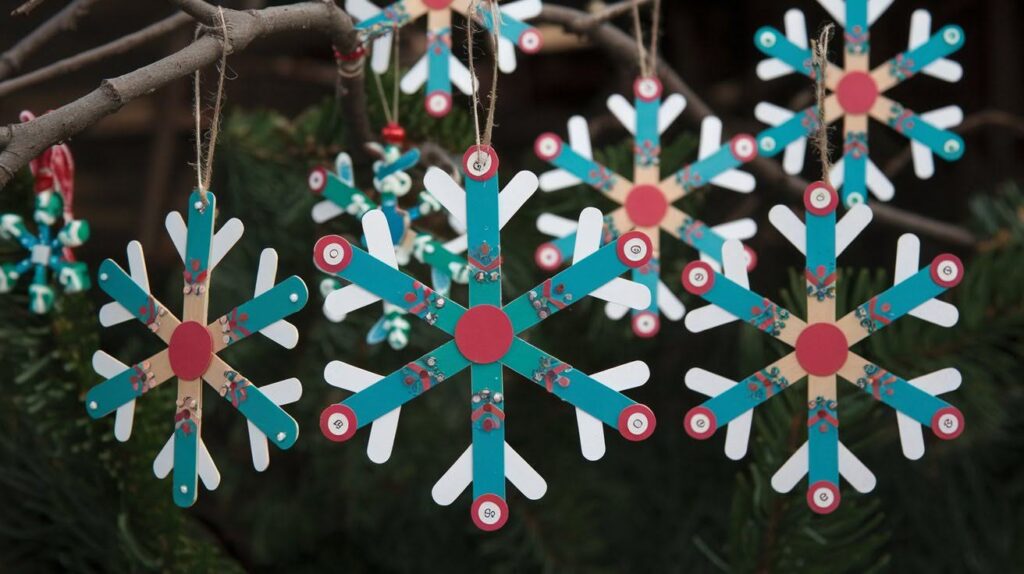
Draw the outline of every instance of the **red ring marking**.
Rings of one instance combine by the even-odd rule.
[[[531,27],[524,31],[520,36],[517,43],[520,49],[527,54],[533,54],[539,52],[543,46],[543,38],[538,29]],[[534,46],[526,46],[526,40],[528,37],[532,37],[536,38],[536,42]]]
[[[698,406],[689,410],[684,417],[684,429],[687,434],[694,439],[703,440],[712,436],[717,429],[717,421],[716,417],[712,411],[706,407]],[[693,428],[691,420],[698,415],[703,415],[708,419],[709,423],[707,427],[704,431],[699,431]]]
[[[514,335],[511,321],[504,311],[492,305],[476,305],[467,310],[456,323],[454,335],[456,345],[462,355],[473,363],[482,364],[494,363],[505,356],[512,344]]]
[[[310,175],[307,179],[307,184],[311,191],[319,195],[325,190],[327,186],[328,176],[327,170],[321,167],[317,167],[311,171]],[[310,179],[315,172],[320,174],[322,183],[317,187],[313,187],[310,183]]]
[[[563,257],[557,248],[555,248],[553,244],[549,242],[540,245],[535,252],[535,262],[539,268],[545,271],[553,271],[559,267],[563,261]],[[545,261],[543,255],[546,253],[554,253],[556,257],[555,261],[549,263]]]
[[[494,531],[503,527],[507,521],[509,513],[507,504],[504,499],[495,494],[488,493],[480,496],[471,504],[471,517],[475,525],[480,529],[486,531]],[[492,524],[484,523],[479,516],[479,509],[485,502],[491,502],[495,504],[499,507],[500,516],[498,521]]]
[[[343,442],[352,438],[356,432],[358,424],[356,415],[352,409],[346,405],[342,404],[333,404],[323,410],[320,417],[320,429],[323,435],[330,440],[336,442]],[[328,425],[330,417],[334,414],[339,414],[345,417],[348,422],[348,428],[343,434],[339,435],[332,433]]]
[[[642,101],[648,102],[653,101],[661,96],[663,92],[663,87],[659,79],[655,77],[639,77],[634,82],[633,88],[635,96]],[[640,87],[642,82],[646,82],[647,81],[651,81],[655,83],[656,87],[655,94],[649,97],[642,95]]]
[[[319,239],[314,247],[314,263],[320,269],[328,273],[337,273],[344,269],[351,261],[353,252],[350,242],[341,236],[335,235],[327,235]],[[331,243],[337,243],[343,251],[341,261],[337,263],[328,262],[325,256],[325,251]]]
[[[462,167],[466,177],[478,181],[483,181],[493,176],[497,173],[499,164],[499,157],[491,146],[481,145],[482,146],[471,145],[464,154],[462,161]],[[472,173],[468,167],[477,153],[487,154],[490,158],[490,165],[486,172],[479,175]]]
[[[933,416],[931,423],[931,428],[937,437],[944,440],[951,440],[956,438],[964,431],[965,421],[961,411],[957,408],[952,406],[948,406],[938,410]],[[945,415],[953,415],[958,421],[958,425],[956,430],[951,433],[945,432],[940,429],[940,418]]]
[[[653,257],[653,246],[649,237],[643,232],[634,230],[626,233],[619,237],[616,243],[616,248],[617,256],[623,264],[630,268],[638,268],[648,263]],[[632,260],[626,257],[625,251],[627,243],[636,238],[640,239],[645,243],[646,253],[640,260]]]
[[[444,117],[451,111],[452,105],[452,99],[450,94],[444,92],[436,91],[426,95],[425,108],[429,116],[436,117]],[[444,106],[435,110],[431,103],[438,98],[444,99]]]
[[[746,134],[739,134],[730,139],[730,150],[733,156],[742,162],[749,162],[757,156],[759,148],[756,140],[752,135]],[[748,142],[750,151],[746,154],[742,154],[739,149],[739,143]]]
[[[748,260],[746,268],[747,272],[753,271],[756,267],[758,262],[758,258],[757,253],[754,249],[748,246],[744,245],[744,250],[748,257]]]
[[[806,327],[797,338],[795,349],[798,364],[811,375],[824,376],[835,374],[846,362],[849,351],[847,338],[840,329],[831,323],[816,323]]]
[[[213,357],[213,339],[206,327],[195,321],[184,321],[172,332],[168,345],[168,356],[172,372],[180,379],[187,380],[194,380],[199,378],[206,372],[210,365]]]
[[[558,135],[551,132],[545,132],[536,138],[534,146],[534,152],[541,160],[549,161],[558,156],[561,152],[563,144],[562,140]],[[556,149],[552,154],[544,153],[541,149],[541,142],[546,139],[550,139],[557,143]]]
[[[957,256],[948,253],[937,256],[930,265],[930,275],[933,281],[940,286],[946,288],[952,288],[959,284],[963,278],[965,270],[963,263]],[[950,280],[943,279],[939,271],[939,265],[945,261],[953,263],[958,269],[958,274],[954,279]]]
[[[811,213],[815,215],[822,216],[827,215],[835,211],[839,202],[839,197],[835,190],[824,182],[817,181],[811,183],[805,188],[804,197],[805,208]],[[812,195],[820,189],[824,189],[829,195],[829,203],[824,207],[818,207],[814,206],[811,200]]]
[[[633,187],[628,193],[625,200],[625,209],[630,220],[639,227],[653,227],[658,225],[663,219],[668,208],[668,203],[664,195],[658,187],[648,184],[641,184]]]
[[[812,511],[818,514],[829,514],[833,512],[838,508],[841,498],[839,488],[834,484],[827,481],[818,481],[811,485],[807,491],[807,501],[808,505]],[[822,507],[816,504],[813,500],[814,493],[820,488],[824,488],[832,493],[833,497],[832,503],[826,507]]]
[[[641,338],[651,338],[657,335],[660,330],[660,317],[656,314],[649,311],[642,311],[633,316],[631,322],[632,329],[635,335]],[[653,328],[649,331],[641,331],[638,326],[640,321],[649,318],[653,321]]]
[[[836,88],[836,95],[840,105],[844,111],[850,114],[865,114],[872,108],[878,97],[879,91],[877,84],[869,73],[861,71],[853,71],[845,74],[840,80]]]
[[[700,296],[710,291],[713,286],[715,279],[715,273],[711,266],[705,262],[697,260],[690,263],[685,267],[681,275],[683,286],[689,293]],[[692,270],[700,269],[704,271],[708,278],[704,285],[698,286],[692,283],[689,278]]]
[[[653,412],[648,406],[641,404],[634,404],[623,409],[620,413],[617,423],[618,430],[622,436],[628,440],[636,442],[649,438],[654,431],[656,426],[656,419]],[[640,434],[633,434],[628,430],[629,418],[635,414],[643,414],[647,419],[647,428]]]

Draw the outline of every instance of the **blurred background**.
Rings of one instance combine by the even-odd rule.
[[[910,462],[901,455],[894,413],[848,385],[839,387],[843,441],[877,474],[878,488],[865,496],[844,485],[841,509],[823,518],[806,508],[803,485],[783,496],[767,484],[775,470],[803,441],[804,385],[766,403],[755,415],[749,456],[737,462],[723,456],[723,433],[699,443],[684,435],[681,416],[703,399],[682,384],[686,370],[696,366],[738,380],[780,357],[784,350],[747,325],[730,325],[698,336],[667,320],[654,340],[636,339],[626,321],[611,322],[597,302],[583,301],[527,333],[530,341],[588,373],[640,358],[651,366],[651,380],[629,396],[652,406],[660,423],[648,441],[630,444],[609,430],[606,458],[588,463],[579,453],[574,410],[507,371],[507,439],[549,482],[546,497],[533,503],[509,488],[510,521],[499,533],[480,533],[468,519],[469,494],[447,508],[433,504],[429,489],[468,444],[468,376],[462,375],[404,408],[394,454],[385,466],[366,459],[364,431],[345,445],[327,442],[316,427],[321,408],[346,396],[323,381],[323,365],[336,358],[385,375],[444,341],[434,329],[414,322],[410,346],[400,352],[364,340],[380,309],[368,308],[337,324],[325,320],[310,248],[323,233],[360,234],[353,217],[314,226],[305,174],[348,148],[348,122],[337,100],[338,73],[328,41],[308,34],[259,41],[228,58],[226,101],[211,188],[220,198],[221,219],[240,217],[247,233],[213,275],[212,315],[250,298],[260,249],[274,246],[282,257],[279,277],[298,273],[310,286],[310,303],[294,318],[302,338],[291,352],[259,339],[228,350],[225,358],[258,386],[297,375],[304,384],[303,400],[287,409],[299,422],[303,438],[261,473],[252,470],[243,418],[207,395],[203,434],[224,479],[187,511],[172,505],[170,481],[153,477],[151,462],[172,430],[174,391],[167,384],[140,399],[132,439],[123,445],[112,438],[112,418],[90,421],[81,399],[101,378],[90,370],[91,353],[100,348],[129,364],[160,350],[159,342],[134,323],[100,330],[95,311],[109,299],[98,289],[62,298],[46,317],[29,314],[23,287],[0,298],[0,557],[3,571],[348,571],[677,571],[686,572],[989,571],[1022,569],[1021,524],[1024,520],[1024,397],[1018,380],[1024,352],[1024,195],[1019,188],[1024,114],[1021,59],[1024,6],[1013,0],[898,0],[871,28],[872,66],[906,49],[911,12],[927,7],[935,28],[953,22],[965,28],[967,45],[953,56],[966,72],[955,85],[921,75],[897,87],[890,95],[916,111],[961,105],[966,154],[954,164],[939,160],[931,180],[915,178],[906,140],[878,122],[871,125],[871,156],[896,185],[895,216],[877,219],[842,257],[838,309],[841,314],[891,284],[897,238],[910,230],[922,236],[922,262],[949,250],[967,263],[968,277],[948,298],[960,307],[961,324],[946,330],[909,317],[862,344],[857,351],[907,379],[949,366],[960,368],[965,382],[945,399],[965,411],[968,431],[948,444],[928,435],[925,458]],[[180,311],[180,262],[163,228],[166,212],[183,209],[196,178],[192,82],[187,77],[131,103],[68,141],[76,162],[74,215],[90,222],[93,236],[75,253],[94,270],[108,256],[125,265],[125,245],[134,238],[143,244],[154,294]],[[564,29],[548,14],[536,20],[545,48],[499,79],[495,135],[503,181],[520,169],[548,170],[533,154],[533,140],[544,131],[566,134],[566,121],[575,114],[588,118],[597,159],[624,175],[631,172],[631,138],[604,106],[611,93],[631,94],[636,58]],[[724,124],[726,136],[763,130],[752,111],[761,100],[796,109],[811,104],[812,85],[800,76],[762,82],[753,71],[762,57],[752,41],[763,24],[782,28],[787,9],[803,9],[812,35],[830,18],[813,0],[702,2],[662,1],[660,55]],[[187,23],[125,53],[42,82],[16,83],[19,76],[135,31],[174,13],[166,3],[104,0],[0,80],[0,124],[16,123],[21,109],[41,114],[83,96],[99,84],[180,49],[191,41],[195,30]],[[802,257],[766,222],[772,205],[800,203],[774,158],[757,168],[758,188],[749,196],[709,187],[684,200],[686,210],[711,224],[751,216],[759,225],[751,287],[797,312],[803,305]],[[591,188],[535,195],[505,232],[505,299],[517,296],[546,277],[533,263],[534,248],[545,240],[533,223],[542,211],[575,218],[585,206],[612,207]],[[401,97],[402,124],[435,164],[460,156],[473,139],[469,98],[456,94],[453,112],[440,122],[425,116],[421,93]],[[700,116],[694,103],[663,137],[662,174],[695,160]],[[21,1],[0,1],[0,50],[7,50],[67,4],[48,0],[25,17],[7,16]],[[663,236],[663,278],[691,309],[703,304],[684,293],[677,278],[695,251]],[[32,176],[26,169],[0,193],[0,211],[32,216]],[[401,32],[403,70],[424,53],[422,21]],[[374,131],[385,121],[368,68],[366,90]],[[456,17],[452,52],[466,62],[464,21]],[[544,2],[595,14],[606,7],[601,2]],[[370,190],[371,167],[357,156],[356,183]],[[16,243],[2,242],[0,261],[18,261],[23,255]],[[217,71],[210,68],[203,77],[207,118]],[[803,178],[820,177],[817,161],[808,156]],[[488,54],[478,66],[482,85],[490,85]],[[632,34],[629,12],[609,24]],[[261,8],[264,1],[223,3],[229,8]],[[643,7],[643,30],[650,33],[650,7]],[[454,236],[439,220],[433,230]]]

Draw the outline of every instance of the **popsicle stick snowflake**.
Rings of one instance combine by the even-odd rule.
[[[90,236],[89,222],[75,218],[72,211],[74,175],[74,162],[69,148],[63,143],[49,148],[29,163],[35,181],[34,188],[35,193],[33,219],[37,233],[29,229],[20,215],[11,213],[0,214],[0,238],[15,241],[26,251],[25,257],[17,262],[0,264],[0,293],[11,293],[21,278],[32,272],[28,287],[29,307],[33,313],[43,314],[52,310],[57,293],[51,285],[50,273],[54,275],[66,294],[87,290],[91,286],[87,264],[76,261],[71,248],[82,245]],[[35,117],[29,112],[22,112],[21,121],[29,121]]]
[[[327,308],[346,313],[382,299],[405,310],[452,337],[450,341],[384,377],[335,360],[324,369],[327,383],[356,393],[323,411],[320,421],[322,433],[333,441],[348,441],[362,426],[371,425],[367,455],[378,464],[390,458],[402,406],[469,367],[472,383],[470,400],[472,444],[432,488],[434,501],[449,506],[472,482],[473,486],[472,520],[481,530],[496,530],[509,519],[504,489],[506,476],[527,498],[538,499],[547,490],[543,478],[505,442],[506,409],[502,373],[503,364],[576,408],[583,455],[593,460],[605,453],[601,423],[614,427],[628,440],[644,440],[654,431],[655,419],[651,410],[618,392],[645,383],[649,373],[645,364],[638,361],[590,376],[526,342],[518,335],[590,294],[642,309],[648,305],[646,288],[618,277],[627,269],[645,265],[652,255],[651,243],[641,232],[624,233],[616,242],[600,247],[602,220],[599,210],[586,209],[580,218],[580,230],[573,265],[507,304],[501,303],[502,257],[499,231],[537,188],[537,177],[528,171],[517,174],[499,194],[498,157],[489,146],[473,147],[464,155],[462,168],[466,178],[465,191],[437,167],[428,171],[424,181],[428,190],[466,227],[470,267],[469,306],[465,308],[398,270],[386,216],[377,209],[366,214],[362,220],[368,252],[354,247],[339,235],[321,237],[313,252],[317,267],[354,283],[328,296]]]
[[[686,376],[686,386],[713,398],[686,413],[684,428],[693,438],[708,439],[721,425],[727,425],[725,452],[733,460],[745,456],[754,408],[808,377],[807,440],[775,474],[771,485],[779,492],[790,492],[805,474],[808,478],[807,503],[815,513],[831,513],[840,503],[839,476],[844,478],[859,492],[872,491],[876,481],[871,471],[839,441],[839,419],[836,389],[837,375],[896,411],[903,453],[912,460],[924,455],[922,425],[930,427],[940,439],[954,439],[965,429],[961,411],[935,396],[958,388],[961,378],[957,369],[948,368],[908,381],[848,349],[906,314],[946,327],[954,325],[959,317],[956,307],[934,298],[960,282],[965,270],[956,255],[939,254],[928,267],[918,270],[920,242],[908,233],[898,241],[894,285],[837,320],[835,307],[836,259],[871,220],[871,210],[865,205],[854,206],[837,222],[838,193],[821,182],[810,184],[803,197],[807,212],[804,223],[787,207],[777,206],[770,211],[770,221],[806,258],[807,321],[749,289],[741,245],[733,240],[723,246],[724,276],[702,261],[688,264],[682,277],[685,288],[713,304],[690,312],[685,323],[691,331],[697,332],[740,319],[793,347],[794,351],[737,383],[701,369],[691,369]]]
[[[951,83],[962,77],[962,66],[946,58],[964,45],[964,30],[957,25],[946,25],[931,35],[931,15],[925,10],[916,10],[911,19],[908,50],[870,70],[870,27],[895,0],[818,0],[844,30],[844,65],[829,64],[824,72],[825,84],[830,93],[824,103],[826,123],[843,122],[843,155],[830,172],[830,182],[842,190],[843,202],[847,207],[866,201],[868,189],[880,200],[887,201],[894,196],[894,185],[869,157],[868,129],[869,117],[885,124],[910,141],[915,172],[919,178],[926,179],[934,174],[933,154],[947,161],[958,160],[964,154],[964,142],[960,136],[948,130],[962,122],[963,112],[956,105],[918,114],[886,96],[887,92],[920,72]],[[783,164],[787,173],[796,174],[802,170],[808,135],[815,133],[819,122],[816,105],[794,112],[764,101],[754,110],[758,119],[773,126],[757,135],[761,155],[774,156],[785,150]],[[793,9],[785,14],[785,34],[772,27],[763,27],[754,34],[755,46],[771,58],[761,62],[757,68],[758,77],[768,81],[795,72],[813,78],[817,76],[808,42],[805,19],[801,11]]]
[[[133,240],[128,246],[129,274],[109,258],[99,268],[99,286],[116,301],[101,307],[99,321],[106,327],[136,318],[165,343],[167,348],[129,367],[101,350],[92,357],[95,371],[108,379],[90,390],[85,399],[88,414],[96,419],[115,411],[115,437],[122,442],[130,438],[136,399],[175,376],[178,384],[173,433],[155,459],[153,468],[157,478],[164,478],[173,470],[173,500],[184,508],[197,501],[197,476],[210,491],[217,487],[221,477],[201,437],[203,380],[246,418],[254,467],[260,472],[269,465],[268,436],[278,448],[287,449],[295,443],[299,431],[296,421],[279,406],[297,401],[301,394],[301,383],[294,378],[258,387],[218,356],[219,352],[258,332],[287,349],[296,346],[299,332],[283,318],[303,308],[308,296],[305,284],[295,275],[275,285],[277,254],[271,248],[262,252],[257,273],[254,298],[207,324],[210,278],[215,267],[241,237],[244,227],[239,219],[231,219],[214,234],[215,195],[207,192],[205,202],[199,192],[191,193],[187,225],[179,213],[173,212],[166,217],[166,229],[184,265],[183,320],[174,316],[165,305],[151,295],[142,246]]]
[[[373,164],[374,177],[373,185],[380,198],[379,205],[355,186],[351,158],[346,152],[336,157],[336,171],[332,173],[323,168],[316,168],[309,174],[308,183],[310,190],[324,199],[313,206],[312,217],[319,224],[346,213],[359,219],[371,210],[379,208],[388,220],[392,241],[396,247],[397,262],[404,267],[413,259],[430,266],[433,290],[445,296],[453,280],[464,285],[468,280],[468,266],[464,258],[457,255],[448,247],[458,250],[460,246],[447,244],[428,231],[415,228],[411,225],[425,216],[441,211],[441,204],[426,191],[419,192],[415,206],[408,210],[399,206],[398,199],[407,195],[412,188],[412,180],[406,171],[419,161],[419,151],[414,148],[404,153],[394,139],[404,139],[385,128],[385,139],[389,141],[382,146],[375,144],[375,148],[381,159]],[[383,315],[372,327],[367,336],[367,343],[376,344],[386,340],[393,349],[403,349],[408,343],[411,326],[401,308],[385,302]],[[343,286],[336,278],[328,278],[321,283],[321,291],[327,294]],[[330,308],[325,307],[326,316],[333,321],[342,321],[346,315],[332,312]]]
[[[659,158],[661,150],[660,136],[685,108],[686,100],[675,93],[662,100],[662,86],[658,78],[637,78],[634,87],[635,102],[632,106],[622,95],[611,95],[607,103],[609,109],[634,137],[634,171],[632,181],[593,161],[587,121],[578,115],[571,118],[568,125],[569,147],[554,133],[541,134],[535,142],[535,154],[559,168],[541,175],[540,188],[550,192],[585,182],[621,206],[605,216],[605,242],[613,242],[625,232],[637,229],[652,241],[653,255],[647,264],[632,270],[632,279],[646,286],[652,295],[650,307],[632,312],[632,329],[639,337],[653,337],[660,328],[659,308],[670,320],[680,320],[686,311],[681,302],[659,278],[660,230],[699,250],[702,259],[718,261],[722,243],[728,238],[747,239],[757,231],[753,220],[743,219],[711,227],[671,204],[696,190],[711,184],[743,193],[751,193],[756,183],[750,174],[734,169],[757,156],[757,148],[753,136],[737,135],[727,145],[721,145],[722,124],[716,117],[707,117],[702,122],[698,161],[685,166],[662,179]],[[536,262],[543,269],[550,271],[559,268],[575,239],[574,222],[551,214],[544,214],[537,220],[538,230],[556,237],[553,241],[540,245],[536,253]],[[626,312],[625,307],[612,303],[606,306],[608,317],[619,320]],[[749,251],[750,266],[757,262],[753,251]]]
[[[418,60],[401,79],[400,88],[406,94],[413,94],[426,84],[425,108],[428,114],[437,117],[448,115],[452,106],[452,84],[468,96],[473,92],[473,81],[469,70],[451,54],[451,25],[453,11],[467,18],[474,0],[400,0],[381,9],[368,0],[346,0],[345,10],[360,22],[357,26],[373,43],[371,66],[374,72],[382,75],[389,67],[393,31],[426,16],[427,26],[427,53]],[[517,0],[500,6],[498,50],[498,67],[504,73],[514,72],[516,65],[515,47],[528,54],[536,53],[542,48],[542,37],[537,29],[527,25],[522,21],[541,14],[542,0]],[[479,9],[477,16],[487,30],[494,31],[494,19],[489,10]]]

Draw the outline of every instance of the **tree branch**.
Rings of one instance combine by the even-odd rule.
[[[608,57],[626,69],[638,69],[635,39],[612,25],[606,23],[588,28],[591,15],[579,10],[561,6],[545,5],[541,13],[534,21],[559,25],[568,31],[584,36],[605,52]],[[969,247],[977,246],[977,238],[964,228],[929,218],[891,206],[874,202],[872,208],[876,220],[895,227],[912,231],[949,243]],[[769,187],[776,186],[791,195],[801,197],[809,182],[802,178],[785,174],[779,162],[760,157],[745,165],[757,177],[759,186]],[[700,98],[663,59],[659,58],[657,69],[665,90],[682,94],[688,102],[683,116],[694,125],[714,111]]]
[[[229,53],[244,50],[254,39],[298,31],[326,36],[343,53],[354,51],[358,39],[349,16],[331,2],[305,2],[250,11],[223,10],[228,32],[226,39],[213,35],[203,36],[176,53],[134,71],[115,78],[104,80],[98,88],[78,99],[29,122],[0,127],[0,145],[6,145],[0,155],[0,187],[5,186],[17,171],[48,147],[79,133],[106,116],[115,112],[128,102],[157,90],[167,84],[215,62],[225,48]],[[349,86],[350,98],[362,94],[362,81]],[[191,9],[196,9],[197,2],[186,0]],[[357,111],[365,116],[365,108]],[[347,104],[346,111],[355,111]]]
[[[35,84],[72,72],[112,56],[122,54],[174,30],[185,24],[193,21],[189,14],[179,13],[155,23],[138,31],[101,46],[94,48],[15,78],[0,83],[0,97]]]
[[[33,31],[18,42],[0,56],[0,79],[5,79],[21,69],[26,59],[55,36],[61,33],[74,28],[78,20],[85,15],[98,0],[74,0]],[[25,8],[27,4],[18,9]]]
[[[617,3],[607,7],[600,11],[586,15],[583,21],[579,23],[580,29],[589,29],[604,23],[620,16],[632,10],[634,5],[641,6],[650,2],[650,0],[622,0]]]

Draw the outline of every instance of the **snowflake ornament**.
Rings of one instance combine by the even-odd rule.
[[[135,240],[127,246],[130,275],[112,260],[105,260],[99,268],[99,286],[116,301],[102,306],[99,316],[101,324],[108,327],[136,318],[167,344],[167,349],[129,367],[101,350],[92,357],[95,371],[108,379],[90,390],[85,399],[88,414],[96,419],[115,411],[115,437],[122,442],[130,437],[136,399],[172,377],[179,379],[173,433],[155,459],[153,468],[157,478],[164,478],[173,470],[173,499],[178,506],[189,507],[197,500],[197,476],[210,491],[217,487],[221,477],[201,437],[203,380],[246,417],[254,466],[260,472],[269,465],[268,438],[281,449],[291,448],[298,436],[298,423],[279,406],[299,400],[302,384],[294,378],[258,387],[218,356],[219,352],[258,332],[287,349],[296,346],[299,332],[283,318],[301,309],[309,298],[303,280],[293,276],[275,285],[277,255],[273,249],[264,249],[258,266],[254,298],[207,324],[210,277],[215,267],[240,238],[244,227],[239,219],[231,219],[214,234],[215,194],[191,193],[187,225],[178,212],[171,212],[166,219],[166,229],[184,264],[183,321],[179,319],[151,295],[142,246]]]
[[[868,119],[872,118],[890,127],[910,141],[915,172],[920,179],[927,179],[934,174],[933,154],[947,161],[958,160],[964,154],[964,140],[948,129],[962,122],[963,114],[958,106],[948,106],[919,115],[883,94],[920,72],[948,82],[957,82],[962,76],[962,66],[946,58],[964,45],[964,30],[957,25],[946,25],[930,36],[931,16],[926,10],[916,10],[911,19],[908,50],[870,70],[870,26],[892,4],[890,0],[818,0],[844,30],[844,62],[842,66],[830,63],[825,70],[825,86],[831,92],[825,101],[825,122],[832,123],[843,120],[843,156],[830,172],[830,182],[842,190],[843,202],[847,207],[866,201],[868,189],[880,200],[887,201],[893,197],[895,189],[892,183],[869,157]],[[758,120],[774,126],[759,133],[758,142],[761,155],[776,156],[785,149],[783,165],[787,173],[796,174],[802,171],[808,136],[817,132],[819,120],[816,105],[795,112],[763,101],[754,109]],[[760,79],[769,80],[797,72],[812,78],[816,77],[803,13],[793,8],[785,14],[785,34],[772,27],[764,27],[755,32],[755,46],[771,58],[758,64],[757,72]]]
[[[51,271],[66,294],[89,290],[90,282],[87,265],[76,260],[71,248],[82,245],[90,236],[89,222],[74,218],[72,207],[74,190],[74,162],[69,148],[63,143],[49,148],[29,163],[35,181],[34,186],[35,198],[33,218],[37,232],[31,232],[20,215],[10,213],[0,214],[0,238],[17,241],[28,254],[18,263],[0,263],[0,293],[11,292],[21,278],[32,270],[32,277],[28,289],[30,310],[37,314],[45,314],[52,309],[56,295],[49,278]],[[34,115],[27,111],[20,114],[23,122],[34,119]]]
[[[896,410],[900,439],[905,457],[918,460],[925,452],[921,425],[929,426],[940,439],[954,439],[965,429],[961,411],[935,396],[958,388],[961,378],[957,369],[949,368],[907,381],[848,349],[907,313],[946,328],[959,319],[956,307],[934,298],[959,283],[965,273],[961,262],[955,255],[939,254],[928,267],[918,270],[920,244],[915,235],[906,234],[898,241],[894,285],[837,320],[835,306],[836,258],[871,221],[872,211],[865,205],[854,206],[837,222],[838,193],[822,182],[811,183],[803,196],[807,213],[803,223],[788,207],[776,206],[770,212],[771,223],[806,257],[807,321],[749,289],[742,248],[738,242],[730,241],[723,246],[724,276],[702,261],[688,264],[681,277],[686,289],[713,304],[690,312],[685,321],[689,330],[697,332],[740,319],[795,348],[793,352],[737,383],[695,367],[686,374],[686,386],[713,398],[686,413],[685,432],[698,439],[708,438],[722,425],[728,425],[724,452],[735,461],[745,456],[754,408],[788,389],[804,377],[808,378],[808,439],[774,475],[771,485],[779,492],[790,492],[806,473],[809,480],[807,503],[815,513],[831,513],[840,503],[839,475],[861,493],[873,490],[876,478],[839,439],[836,376],[848,381],[877,400]]]
[[[389,68],[393,31],[414,21],[425,15],[427,22],[427,53],[401,78],[400,89],[407,94],[415,93],[426,83],[426,112],[435,117],[447,116],[452,106],[452,83],[465,94],[470,96],[474,87],[474,82],[468,69],[451,54],[451,13],[456,12],[467,18],[475,0],[399,0],[382,9],[367,0],[346,0],[345,10],[359,21],[357,29],[362,30],[373,43],[371,67],[375,73],[382,74]],[[512,73],[516,67],[515,46],[527,54],[537,53],[542,47],[542,37],[537,29],[527,25],[522,21],[539,15],[542,9],[541,0],[517,0],[500,6],[498,50],[498,67],[504,73]],[[494,19],[489,9],[483,9],[484,5],[496,0],[480,0],[478,16],[486,30],[494,32]]]
[[[554,133],[541,134],[535,142],[535,154],[559,168],[543,174],[540,179],[541,190],[552,191],[586,183],[622,206],[605,216],[605,243],[614,241],[624,233],[636,229],[645,234],[653,244],[653,256],[647,264],[632,270],[632,279],[648,287],[651,295],[650,307],[632,312],[632,329],[638,337],[654,337],[660,328],[659,308],[670,320],[680,320],[686,312],[681,302],[659,278],[660,229],[698,250],[702,259],[714,261],[720,258],[722,243],[728,238],[747,239],[756,232],[756,224],[748,218],[711,227],[671,204],[696,190],[710,184],[745,193],[753,191],[756,182],[752,176],[735,168],[757,156],[755,139],[749,135],[737,135],[727,145],[721,145],[722,123],[710,115],[702,121],[698,160],[662,179],[660,168],[660,136],[685,108],[686,101],[680,94],[673,94],[662,100],[662,85],[656,77],[640,77],[634,84],[635,100],[633,106],[621,95],[611,95],[607,103],[609,109],[634,137],[634,172],[632,181],[593,161],[588,125],[584,118],[575,115],[568,123],[569,147]],[[556,238],[537,249],[535,261],[543,269],[551,271],[561,266],[575,239],[575,222],[552,214],[543,214],[537,219],[538,230]],[[609,318],[620,319],[627,311],[620,305],[611,303],[605,307]],[[748,254],[751,268],[757,261],[751,249]]]
[[[605,453],[601,423],[617,428],[627,440],[644,440],[654,431],[655,419],[651,410],[618,392],[645,383],[649,373],[645,363],[637,361],[590,376],[524,341],[519,334],[589,294],[641,309],[649,305],[647,289],[617,276],[628,269],[645,265],[653,254],[650,240],[640,232],[625,233],[613,243],[600,247],[602,219],[598,209],[583,211],[573,265],[509,303],[501,304],[502,257],[499,230],[537,189],[537,178],[530,172],[519,172],[499,194],[497,154],[489,146],[471,147],[464,156],[465,191],[445,172],[433,167],[424,178],[425,187],[468,229],[467,241],[470,266],[469,307],[463,307],[398,270],[387,219],[379,209],[367,213],[362,220],[368,252],[355,248],[336,234],[320,238],[313,252],[317,267],[354,283],[330,294],[326,306],[345,313],[382,299],[401,308],[454,338],[384,378],[336,360],[324,369],[328,384],[356,393],[324,410],[319,421],[323,434],[334,442],[352,439],[357,429],[371,424],[367,454],[373,462],[384,463],[391,455],[401,406],[469,367],[473,387],[470,399],[472,443],[435,485],[431,494],[438,504],[449,505],[472,483],[473,487],[472,520],[482,530],[497,530],[509,519],[504,489],[506,476],[527,498],[538,499],[546,490],[546,482],[505,440],[506,408],[501,370],[504,365],[576,407],[582,452],[593,461]]]
[[[419,192],[416,206],[407,210],[399,207],[398,198],[405,196],[412,190],[412,180],[406,171],[419,161],[419,152],[415,148],[403,153],[400,146],[404,138],[404,130],[393,124],[384,129],[385,145],[371,144],[381,159],[373,164],[374,175],[373,184],[380,198],[379,208],[387,219],[399,264],[405,267],[413,257],[419,262],[430,266],[433,290],[446,296],[453,280],[464,285],[468,280],[469,269],[465,260],[448,248],[459,250],[459,243],[444,243],[428,231],[414,228],[411,224],[425,216],[441,211],[441,204],[426,191]],[[379,207],[376,203],[355,187],[351,158],[344,152],[336,157],[336,170],[333,174],[322,168],[313,169],[308,178],[309,189],[325,199],[312,208],[312,217],[318,223],[323,223],[345,213],[360,219],[369,211]],[[383,316],[371,329],[367,336],[367,343],[376,344],[386,340],[393,349],[403,349],[408,343],[411,327],[401,308],[385,302]],[[342,283],[333,277],[321,282],[321,292],[326,295],[340,288]],[[326,316],[333,321],[343,321],[345,314],[337,314],[325,307]]]

